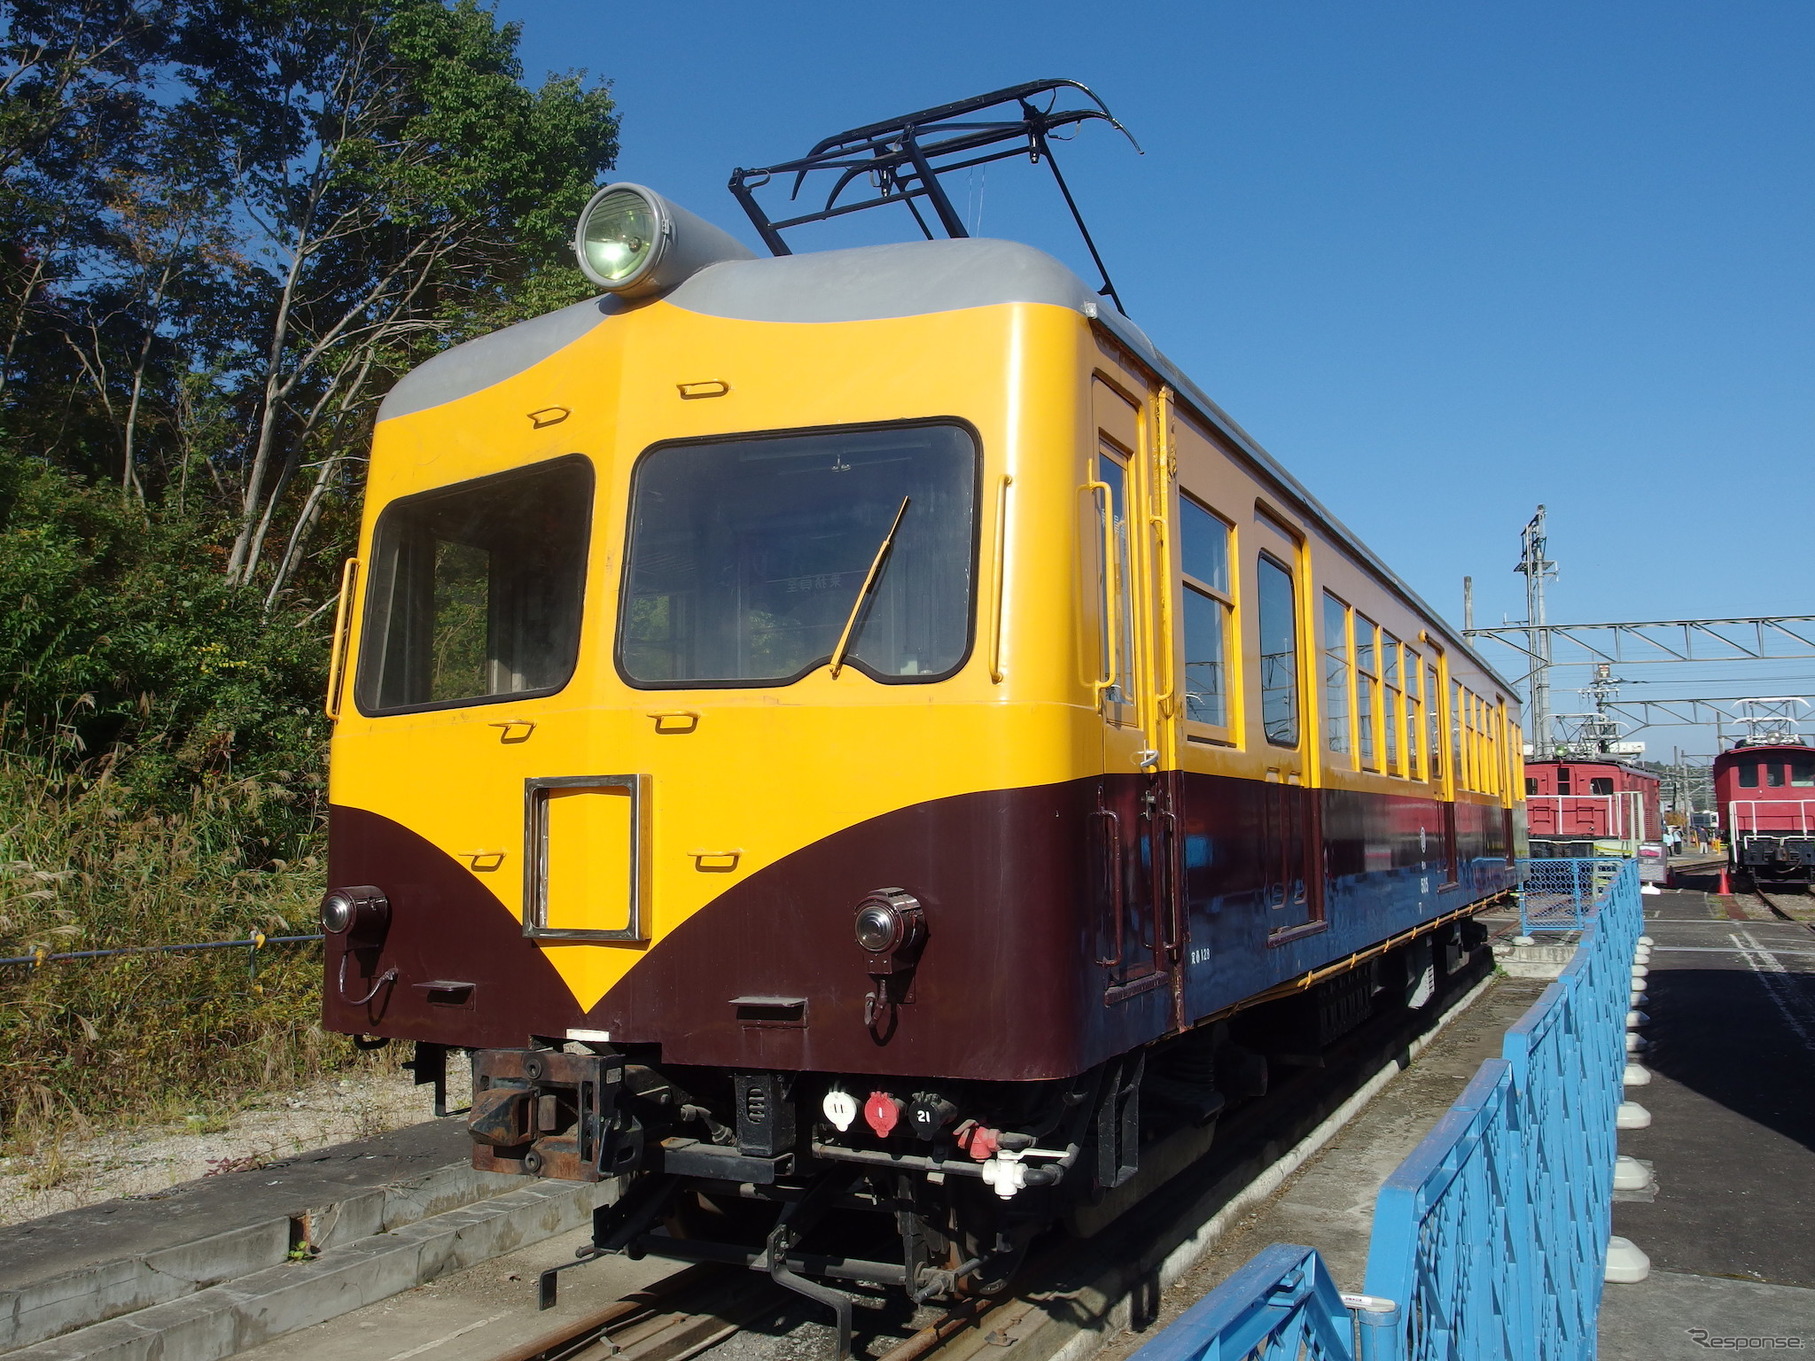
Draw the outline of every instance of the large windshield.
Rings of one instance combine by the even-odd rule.
[[[620,632],[619,664],[628,681],[647,686],[780,684],[796,679],[830,660],[853,610],[861,605],[844,654],[845,663],[881,681],[935,680],[953,672],[967,655],[971,630],[977,445],[969,430],[949,422],[839,430],[658,447],[644,457],[634,477],[627,581]],[[901,521],[869,595],[862,597],[864,581],[898,514]]]
[[[383,511],[375,536],[356,699],[367,713],[436,707],[545,693],[562,687],[574,670],[580,624],[592,483],[591,467],[584,458],[572,457],[399,500]]]

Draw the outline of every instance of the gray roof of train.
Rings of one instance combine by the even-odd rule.
[[[1284,489],[1310,509],[1337,539],[1431,621],[1441,621],[1436,613],[1149,340],[1144,332],[1058,260],[1036,248],[1010,241],[972,238],[901,243],[780,257],[719,262],[700,271],[659,298],[685,310],[725,319],[782,323],[823,323],[886,319],[1003,304],[1030,303],[1064,306],[1093,318],[1171,384],[1182,399]],[[627,301],[607,294],[460,344],[429,360],[401,379],[381,404],[379,420],[411,414],[475,393],[517,374],[566,347],[608,317],[636,309],[652,299]],[[1450,642],[1504,686],[1508,682],[1460,638],[1452,634]]]

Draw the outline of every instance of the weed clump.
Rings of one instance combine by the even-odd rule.
[[[29,1151],[77,1126],[201,1111],[192,1123],[212,1121],[244,1091],[300,1082],[348,1059],[349,1046],[318,1027],[320,946],[300,943],[10,966],[0,970],[0,1140],[13,1151]],[[59,781],[0,760],[0,957],[311,933],[323,870],[316,854],[249,867],[243,854],[244,826],[270,792],[253,779],[216,781],[199,787],[191,808],[166,811],[147,806],[121,783]]]

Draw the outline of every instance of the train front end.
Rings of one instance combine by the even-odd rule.
[[[1018,1189],[1058,1175],[1026,1129],[1064,1141],[1096,1097],[1070,1088],[1090,1065],[1084,1017],[1094,1004],[1084,842],[1102,750],[1075,591],[1013,591],[1011,582],[1077,579],[1076,373],[1089,326],[1080,311],[1045,305],[868,309],[879,314],[825,320],[824,281],[846,267],[834,256],[754,261],[721,242],[719,258],[651,296],[615,293],[450,351],[399,384],[380,417],[335,675],[325,1022],[334,1031],[416,1041],[425,1064],[453,1049],[474,1050],[474,1162],[494,1170],[589,1180],[630,1172],[794,1201],[808,1167],[860,1174],[963,1142],[971,1175],[915,1214],[933,1233],[964,1218],[953,1202],[999,1202],[988,1168]],[[980,1266],[1000,1236],[991,1228],[965,1242],[910,1243],[907,1264],[864,1268],[924,1292]],[[1001,243],[933,243],[879,263],[912,271]]]

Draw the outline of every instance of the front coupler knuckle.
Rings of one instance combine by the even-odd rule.
[[[633,1169],[640,1157],[643,1132],[624,1107],[624,1061],[618,1054],[568,1053],[548,1048],[477,1050],[473,1056],[473,1100],[468,1126],[472,1141],[472,1165],[479,1170],[578,1181],[597,1181]]]

